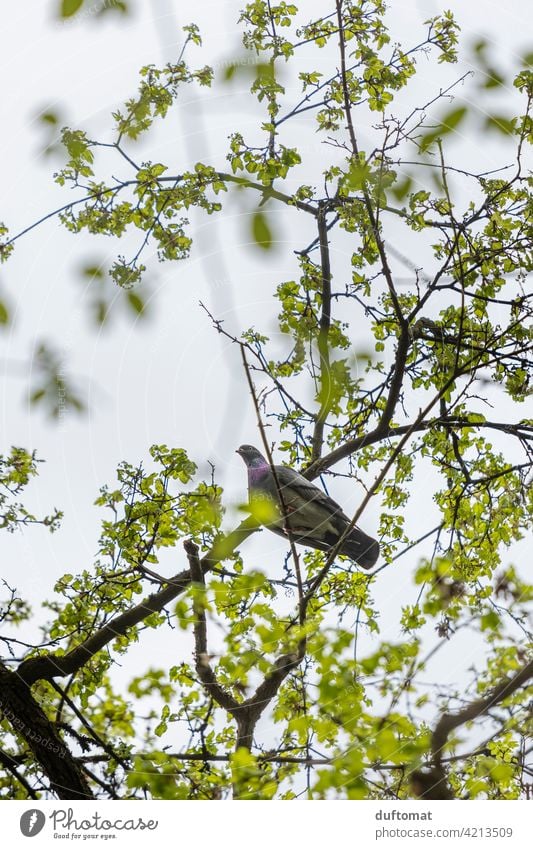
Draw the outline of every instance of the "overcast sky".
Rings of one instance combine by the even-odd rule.
[[[249,242],[246,217],[252,206],[246,200],[231,199],[222,218],[191,215],[196,241],[189,261],[170,265],[151,262],[147,280],[150,318],[140,323],[119,308],[108,329],[95,330],[88,313],[89,296],[78,270],[86,263],[111,261],[137,243],[70,235],[52,219],[20,241],[10,262],[0,269],[0,290],[12,308],[13,322],[0,339],[3,373],[1,451],[13,444],[35,449],[46,462],[27,499],[38,514],[56,506],[66,511],[62,530],[52,536],[37,527],[3,540],[3,572],[22,595],[37,599],[50,594],[53,578],[91,566],[97,546],[99,513],[92,505],[101,484],[114,481],[115,466],[122,458],[134,463],[148,458],[148,445],[162,442],[185,448],[205,471],[208,460],[216,464],[217,479],[227,487],[229,503],[245,499],[245,469],[234,451],[242,441],[259,443],[247,390],[240,377],[237,353],[217,337],[197,302],[203,301],[236,332],[264,318],[267,331],[275,332],[274,287],[295,274],[294,250],[315,236],[292,212],[275,211],[278,249],[266,259]],[[110,113],[137,89],[139,67],[175,58],[182,40],[177,26],[197,21],[204,37],[205,50],[192,52],[190,61],[218,66],[241,52],[236,23],[240,2],[165,0],[136,3],[136,13],[126,20],[109,14],[99,23],[87,14],[67,24],[53,20],[50,2],[3,0],[0,57],[2,85],[2,184],[0,216],[14,233],[70,199],[69,190],[56,187],[51,176],[59,161],[40,154],[47,137],[37,117],[43,109],[54,109],[70,127],[83,127],[91,137],[104,138],[110,134]],[[200,159],[224,167],[228,133],[254,125],[258,118],[242,96],[244,81],[228,86],[219,85],[207,96],[189,88],[171,117],[141,147],[140,157],[158,159],[179,173]],[[422,31],[421,22],[447,7],[457,14],[467,44],[486,37],[501,68],[516,68],[517,57],[531,47],[532,4],[517,0],[505,6],[483,0],[468,2],[395,2],[391,3],[394,34],[410,45]],[[53,341],[88,405],[89,414],[52,424],[24,401],[31,374],[31,349],[42,340]],[[377,592],[384,617],[391,616],[391,636],[398,635],[399,600],[412,601],[412,591],[403,599],[405,582],[385,572]],[[468,162],[491,164],[501,159],[497,138],[463,137],[460,152]],[[302,121],[297,131],[319,174],[323,154],[309,122]],[[355,510],[361,493],[342,480],[333,489],[348,511]],[[421,96],[439,87],[430,63],[417,82]],[[185,563],[180,549],[167,556],[166,571],[178,571]],[[362,524],[372,533],[378,525],[378,505],[371,505]],[[271,534],[266,551],[262,533],[263,555],[282,554],[283,544]],[[458,69],[437,71],[450,79],[468,69],[467,59]],[[310,14],[324,4],[305,2]],[[414,556],[401,569],[413,569]]]

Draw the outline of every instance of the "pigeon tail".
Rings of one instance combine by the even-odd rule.
[[[344,555],[354,561],[364,569],[369,569],[374,566],[379,556],[380,548],[378,542],[361,531],[358,527],[353,527],[343,542],[338,554]],[[313,532],[294,528],[290,531],[294,542],[310,546],[327,553],[337,546],[341,534],[328,531],[320,537],[313,536]],[[286,538],[289,534],[288,528],[277,527],[270,523],[269,529]]]
[[[379,543],[375,540],[367,535],[358,528],[353,528],[344,540],[339,553],[344,555],[355,561],[364,569],[369,569],[374,566],[379,556]]]

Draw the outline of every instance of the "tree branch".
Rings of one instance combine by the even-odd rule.
[[[401,309],[395,289],[394,283],[387,256],[384,243],[379,230],[379,224],[375,214],[371,198],[365,185],[363,185],[362,190],[368,217],[374,236],[380,257],[382,269],[387,285],[396,317],[401,328],[406,328],[407,323]],[[342,0],[336,0],[337,17],[339,29],[339,46],[341,61],[341,78],[345,112],[351,147],[354,157],[359,157],[359,150],[352,115],[350,94],[348,84],[344,27],[342,11]]]
[[[443,713],[433,732],[431,742],[431,752],[435,766],[434,773],[440,784],[440,792],[444,795],[438,796],[433,795],[432,798],[454,798],[447,784],[443,764],[442,754],[452,731],[461,726],[485,714],[493,707],[525,685],[533,676],[533,658],[513,676],[504,679],[498,684],[485,696],[476,700],[460,711],[454,714]]]
[[[24,776],[17,770],[17,761],[8,753],[0,749],[0,763],[7,772],[12,774],[15,779],[19,782],[26,792],[29,798],[38,799],[39,795],[28,782]]]
[[[94,797],[76,760],[62,740],[55,725],[49,719],[33,695],[28,684],[21,680],[19,674],[6,671],[4,665],[0,663],[0,709],[15,735],[23,739],[50,782],[51,789],[60,799],[89,799]]]
[[[533,440],[533,426],[519,423],[491,422],[470,421],[461,417],[451,416],[444,421],[440,418],[422,421],[411,425],[381,428],[381,425],[368,433],[347,441],[308,467],[302,474],[307,478],[311,480],[317,477],[332,466],[359,450],[387,438],[405,435],[410,429],[413,433],[427,430],[444,424],[448,427],[463,428],[489,429],[496,430],[521,439]]]
[[[225,709],[234,716],[240,706],[236,699],[217,681],[214,671],[210,664],[207,642],[207,630],[206,619],[203,604],[195,599],[193,603],[193,609],[195,616],[194,630],[195,644],[195,667],[198,675],[208,694],[216,701],[218,705]],[[188,540],[183,543],[189,562],[192,581],[205,588],[205,581],[204,572],[198,554],[198,547]]]
[[[312,440],[312,460],[316,461],[321,455],[324,436],[324,426],[330,408],[331,386],[330,360],[329,353],[329,333],[331,322],[331,270],[326,213],[326,208],[321,204],[317,220],[319,238],[321,265],[321,311],[319,332],[317,340],[320,363],[320,377],[319,381],[320,389],[320,409],[316,415],[315,424]]]

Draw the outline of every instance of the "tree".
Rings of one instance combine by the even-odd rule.
[[[184,47],[174,63],[142,68],[139,92],[114,114],[112,140],[95,140],[82,129],[63,130],[67,162],[55,179],[75,196],[54,213],[71,232],[121,236],[139,230],[139,246],[132,260],[119,255],[109,276],[135,295],[143,277],[146,246],[156,244],[161,262],[187,258],[193,241],[186,210],[223,214],[225,196],[236,189],[255,199],[250,229],[258,249],[266,253],[276,241],[272,211],[281,206],[308,225],[312,238],[296,249],[299,273],[276,287],[282,343],[268,337],[259,314],[253,328],[234,335],[215,314],[212,327],[235,344],[257,419],[257,443],[272,461],[274,451],[315,482],[346,475],[365,489],[351,522],[364,522],[368,505],[378,503],[382,561],[372,574],[363,573],[347,559],[291,545],[286,560],[266,571],[247,561],[247,541],[266,518],[254,505],[234,531],[223,524],[226,501],[215,475],[201,481],[187,449],[152,445],[150,466],[121,463],[115,485],[102,487],[97,503],[104,514],[95,568],[61,578],[38,646],[17,641],[12,630],[30,621],[30,607],[11,589],[3,610],[5,656],[1,672],[3,797],[208,798],[327,798],[515,798],[529,793],[528,704],[533,673],[527,611],[533,592],[514,560],[515,545],[530,529],[533,422],[521,412],[532,391],[532,297],[524,287],[532,262],[531,179],[524,163],[532,137],[533,70],[527,56],[513,83],[522,108],[517,116],[489,112],[482,131],[501,136],[504,166],[481,174],[453,162],[455,132],[480,120],[453,80],[416,108],[406,95],[423,59],[453,65],[457,57],[458,27],[449,12],[431,19],[411,47],[392,42],[382,0],[335,1],[325,16],[307,22],[293,4],[256,1],[245,6],[240,19],[247,60],[225,68],[228,85],[236,75],[250,74],[250,92],[265,112],[254,133],[235,132],[230,139],[227,171],[199,161],[191,172],[160,162],[138,162],[133,142],[166,116],[185,85],[211,86],[215,72],[208,66],[192,67],[188,55],[202,43],[196,26],[186,26]],[[162,640],[188,645],[189,658],[165,669],[151,666],[131,679],[126,693],[116,681],[117,664],[154,629]],[[15,499],[36,470],[36,457],[18,448],[1,462],[4,527],[35,521]],[[473,631],[482,644],[482,666],[463,670],[457,686],[424,678],[429,661],[451,644],[468,645]],[[383,630],[372,592],[378,581],[411,584],[414,603],[396,609],[394,627]],[[303,149],[290,144],[302,115],[312,116],[329,160],[315,165],[311,183],[299,182],[307,164]],[[480,42],[478,90],[487,95],[505,84]],[[429,473],[435,527],[408,521]],[[184,546],[182,569],[170,578],[159,571],[164,550]],[[2,258],[7,259],[19,238],[3,229]],[[113,180],[107,179],[98,155],[114,154]],[[361,350],[358,339],[372,333],[373,352]],[[397,245],[407,245],[416,259],[408,261]],[[55,530],[59,515],[41,519]],[[138,718],[147,697],[150,712]]]

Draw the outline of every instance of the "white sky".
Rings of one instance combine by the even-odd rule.
[[[152,263],[146,280],[153,296],[151,321],[136,323],[122,312],[107,330],[95,331],[87,316],[87,296],[77,270],[85,263],[112,259],[129,248],[105,238],[71,236],[52,219],[20,241],[10,262],[0,269],[0,286],[14,312],[13,325],[0,336],[0,365],[4,362],[1,416],[3,452],[12,443],[37,450],[46,463],[27,498],[36,513],[46,513],[55,505],[66,511],[62,529],[52,537],[38,526],[3,540],[3,574],[24,596],[38,599],[50,595],[54,578],[90,567],[97,548],[99,512],[92,504],[102,483],[113,482],[117,462],[147,460],[149,444],[162,442],[186,448],[207,475],[207,460],[216,463],[218,481],[226,486],[229,503],[245,500],[245,470],[234,450],[242,441],[259,443],[247,390],[239,375],[238,356],[214,332],[197,303],[202,300],[234,330],[256,324],[259,316],[266,318],[267,332],[274,328],[275,307],[271,297],[277,283],[295,276],[294,250],[315,236],[293,213],[272,210],[283,244],[268,258],[246,243],[248,202],[230,201],[222,217],[191,216],[197,239],[189,262],[160,265]],[[97,24],[88,16],[64,25],[53,20],[48,2],[3,0],[0,57],[2,111],[0,216],[14,233],[69,199],[69,190],[56,187],[51,177],[59,162],[40,156],[44,133],[35,118],[44,107],[59,110],[66,125],[85,128],[90,136],[104,139],[110,130],[109,113],[136,91],[138,67],[171,59],[181,39],[173,24],[199,23],[206,49],[191,52],[191,63],[216,65],[240,52],[236,20],[241,3],[161,0],[136,4],[138,12],[127,21],[112,15]],[[242,98],[242,81],[201,97],[190,89],[179,101],[179,108],[136,156],[159,159],[179,173],[199,159],[223,166],[229,131],[255,126],[257,117]],[[467,43],[484,36],[492,42],[500,65],[514,68],[518,54],[531,48],[532,15],[530,2],[515,0],[507,6],[490,2],[394,2],[391,6],[395,31],[408,44],[422,21],[446,7],[457,13]],[[68,370],[89,401],[89,415],[51,424],[24,402],[30,369],[28,353],[42,339],[50,339],[64,355]],[[413,600],[413,591],[402,577],[417,563],[415,558],[402,560],[400,578],[384,572],[376,592],[386,627],[383,636],[397,639],[400,604]],[[500,158],[499,140],[465,136],[460,151],[470,162],[490,164]],[[277,537],[261,534],[261,547],[250,541],[250,551],[281,560],[282,544]],[[323,154],[308,124],[301,123],[302,141],[320,173]],[[342,480],[331,489],[349,511],[356,508],[361,493]],[[417,84],[428,93],[437,85],[431,64]],[[372,505],[361,524],[371,533],[377,526],[377,505]],[[169,573],[186,565],[179,549],[166,559]],[[469,65],[445,67],[443,73],[451,80]],[[325,4],[305,2],[310,14]],[[456,676],[455,660],[442,674]],[[416,517],[418,523],[426,502],[421,497]],[[22,380],[20,362],[29,364]]]

